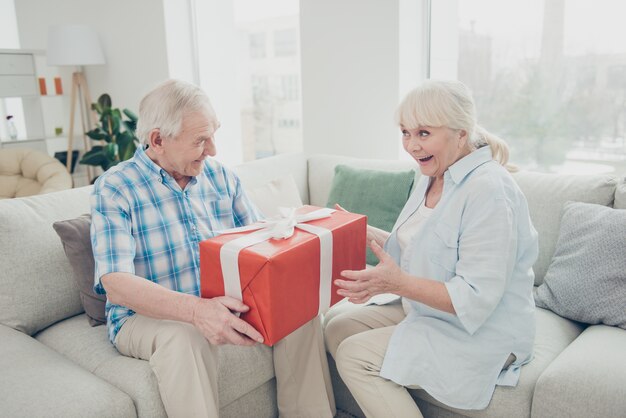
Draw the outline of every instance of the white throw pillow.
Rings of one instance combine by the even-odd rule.
[[[279,215],[278,207],[293,207],[297,208],[303,205],[294,177],[290,174],[287,176],[275,179],[262,186],[245,191],[251,201],[255,204],[266,218],[271,218]]]

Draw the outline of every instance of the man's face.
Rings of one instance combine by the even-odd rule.
[[[176,137],[163,139],[163,151],[162,158],[163,168],[167,171],[176,179],[180,177],[194,177],[198,175],[202,172],[204,159],[208,156],[215,156],[216,152],[215,139],[214,135],[220,125],[215,116],[209,112],[194,112],[184,116],[181,131]]]

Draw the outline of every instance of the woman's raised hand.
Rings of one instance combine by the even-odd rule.
[[[400,268],[389,254],[388,255],[376,241],[372,240],[369,245],[373,252],[380,261],[376,267],[359,271],[347,270],[341,272],[341,275],[349,280],[335,280],[335,284],[340,288],[337,293],[342,296],[347,297],[351,303],[363,303],[369,300],[373,296],[380,294],[387,293],[399,294],[408,277]]]

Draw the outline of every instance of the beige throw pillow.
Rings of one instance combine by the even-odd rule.
[[[275,179],[260,187],[245,191],[251,201],[257,206],[266,218],[271,218],[279,215],[279,207],[293,207],[297,208],[303,205],[296,183],[292,175],[287,176]]]

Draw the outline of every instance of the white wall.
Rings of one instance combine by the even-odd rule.
[[[163,9],[169,73],[169,77],[184,80],[198,85],[199,79],[197,72],[195,56],[196,52],[193,37],[193,28],[190,24],[192,14],[190,2],[194,0],[163,0]]]
[[[15,4],[21,48],[45,50],[48,27],[55,24],[83,23],[92,27],[98,32],[107,61],[106,65],[86,67],[84,70],[93,100],[105,92],[111,95],[114,106],[137,111],[140,100],[154,85],[168,77],[168,65],[162,1],[146,0],[135,0],[131,1],[117,0],[98,1],[92,0],[17,0]],[[71,68],[62,69],[66,93],[69,93]],[[69,106],[65,114],[69,115]]]
[[[300,0],[301,24],[302,84],[304,151],[308,153],[330,153],[360,157],[394,159],[398,157],[399,134],[394,122],[394,112],[398,103],[399,89],[399,53],[398,38],[399,0]]]
[[[0,49],[12,49],[19,48],[19,40],[17,28],[17,23],[15,19],[15,13],[14,0],[0,0]]]

